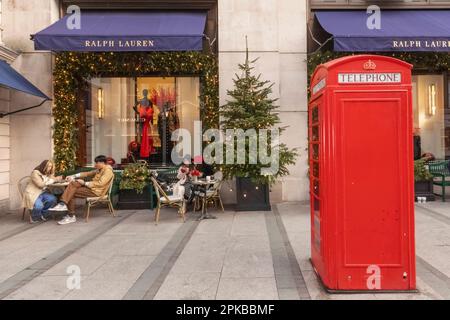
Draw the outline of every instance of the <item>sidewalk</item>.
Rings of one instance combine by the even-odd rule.
[[[187,222],[183,224],[173,208],[161,211],[161,221],[158,227],[154,225],[152,211],[119,211],[119,218],[111,218],[104,209],[95,209],[89,224],[80,219],[76,224],[58,226],[53,220],[39,225],[30,225],[21,221],[21,214],[11,214],[0,217],[0,298],[5,299],[250,299],[254,300],[281,299],[450,299],[450,204],[436,202],[416,205],[416,234],[418,286],[419,294],[327,294],[321,287],[309,263],[309,243],[310,235],[309,206],[298,203],[283,203],[274,206],[272,212],[213,212],[219,219],[197,222],[191,213]],[[81,275],[81,289],[69,289],[73,274],[67,272],[70,266],[80,267]]]

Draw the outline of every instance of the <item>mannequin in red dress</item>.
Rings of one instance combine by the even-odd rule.
[[[153,150],[153,142],[152,138],[148,135],[149,133],[150,123],[152,123],[153,115],[153,103],[148,98],[148,90],[144,89],[143,92],[143,98],[137,105],[134,109],[139,115],[140,119],[143,123],[142,132],[141,146],[140,151],[140,157],[145,159],[149,157]]]

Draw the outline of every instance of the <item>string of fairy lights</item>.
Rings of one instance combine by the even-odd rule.
[[[217,58],[213,55],[200,52],[140,52],[120,53],[108,52],[90,53],[64,52],[56,54],[56,62],[54,70],[54,103],[53,110],[54,124],[53,128],[54,158],[58,171],[62,172],[74,169],[78,163],[77,157],[79,128],[78,99],[80,92],[87,87],[89,79],[96,77],[133,77],[151,75],[156,75],[164,77],[173,76],[200,76],[200,110],[204,128],[219,128],[219,87]]]

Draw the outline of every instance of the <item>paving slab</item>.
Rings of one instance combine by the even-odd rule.
[[[195,272],[197,273],[181,274],[172,274],[168,275],[164,283],[164,284],[155,296],[155,300],[214,300],[216,296],[220,277],[220,273],[202,272]]]
[[[288,234],[289,240],[293,248],[309,293],[313,299],[395,299],[441,299],[447,295],[450,289],[450,285],[446,282],[450,271],[450,229],[443,214],[450,212],[450,205],[438,205],[430,203],[425,204],[429,210],[433,210],[437,207],[436,211],[440,216],[427,213],[422,209],[423,205],[416,207],[416,254],[431,266],[427,269],[418,265],[417,272],[417,286],[420,293],[364,294],[330,294],[324,291],[309,261],[310,253],[310,228],[309,205],[291,202],[279,204],[278,209]],[[432,273],[429,268],[440,271]]]
[[[62,299],[67,300],[119,300],[123,297],[133,284],[134,283],[127,280],[118,281],[120,280],[110,279],[107,282],[103,279],[89,279],[91,280],[81,281],[81,289],[77,290],[72,290]]]
[[[304,203],[278,203],[276,212],[258,212],[210,211],[219,219],[196,222],[192,221],[198,214],[189,213],[190,220],[184,224],[174,209],[166,209],[162,212],[160,225],[156,226],[153,222],[152,212],[147,210],[138,211],[119,223],[102,231],[98,237],[89,238],[90,232],[108,225],[112,218],[102,210],[95,213],[89,224],[81,220],[75,224],[60,227],[53,221],[30,228],[16,216],[0,217],[0,232],[8,236],[0,241],[0,257],[2,264],[0,271],[0,287],[8,292],[4,299],[122,299],[126,298],[147,299],[187,299],[192,300],[215,299],[246,299],[255,300],[276,299],[293,300],[310,298],[331,300],[352,299],[408,299],[450,299],[450,226],[448,217],[450,204],[427,203],[416,207],[417,282],[419,293],[359,294],[328,294],[322,287],[310,263],[310,231],[309,206]],[[71,290],[67,288],[67,268],[70,264],[80,266],[82,272],[81,290]],[[86,235],[88,241],[79,246]],[[8,284],[15,289],[9,292]],[[298,274],[292,273],[298,267]],[[127,214],[119,211],[119,215]]]
[[[231,232],[231,236],[248,235],[261,235],[267,232],[264,212],[240,212],[236,214]]]
[[[106,282],[111,280],[120,281],[128,281],[132,284],[136,281],[138,277],[142,274],[147,267],[155,258],[155,256],[127,256],[115,255],[105,263],[99,268],[92,273],[84,282],[89,282],[93,280],[103,280]]]
[[[248,277],[252,278],[269,277],[274,277],[274,270],[271,252],[269,242],[266,236],[248,236],[244,237],[240,237],[234,240],[227,251],[223,265],[222,274],[222,278],[244,278]]]
[[[275,278],[273,276],[268,278],[221,278],[218,289],[216,299],[221,300],[278,300],[279,298],[277,290]]]
[[[450,203],[449,201],[443,202],[438,199],[437,201],[433,201],[425,203],[416,203],[416,208],[423,208],[431,210],[436,212],[450,219]]]
[[[64,298],[71,290],[67,285],[67,275],[62,276],[44,276],[38,277],[34,279],[28,283],[5,298],[5,300],[59,300]],[[84,277],[81,277],[81,283],[83,283]]]

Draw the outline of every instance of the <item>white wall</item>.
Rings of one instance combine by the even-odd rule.
[[[10,65],[50,97],[52,97],[52,55],[48,52],[34,52],[33,43],[30,39],[30,35],[42,30],[59,18],[58,0],[2,0],[2,14],[3,40],[5,45],[21,53],[19,57]],[[43,160],[52,157],[52,137],[51,127],[52,123],[51,110],[51,102],[48,102],[36,109],[20,113],[9,117],[10,129],[10,209],[16,209],[20,207],[20,201],[16,185],[20,178],[29,174],[33,168]],[[10,107],[11,111],[38,104],[43,100],[38,98],[15,91],[11,91],[11,98]]]
[[[9,207],[9,200],[10,192],[9,188],[10,176],[10,128],[9,117],[0,118],[0,214],[6,212]],[[10,103],[10,91],[4,88],[0,88],[0,112],[8,112]]]
[[[283,178],[282,183],[274,188],[271,197],[271,201],[299,201],[308,199],[309,186],[307,174],[308,167],[306,150],[307,144],[307,88],[306,37],[307,7],[306,0],[219,0],[219,55],[220,103],[224,104],[227,97],[225,91],[233,86],[232,80],[238,69],[237,65],[245,60],[245,38],[247,34],[251,60],[260,57],[256,64],[255,72],[262,73],[262,79],[269,80],[275,83],[273,97],[278,98],[279,110],[282,126],[289,125],[281,140],[291,147],[297,147],[300,151],[300,155],[295,166],[290,167],[290,176]],[[224,196],[227,203],[234,200],[231,192],[225,192]]]

